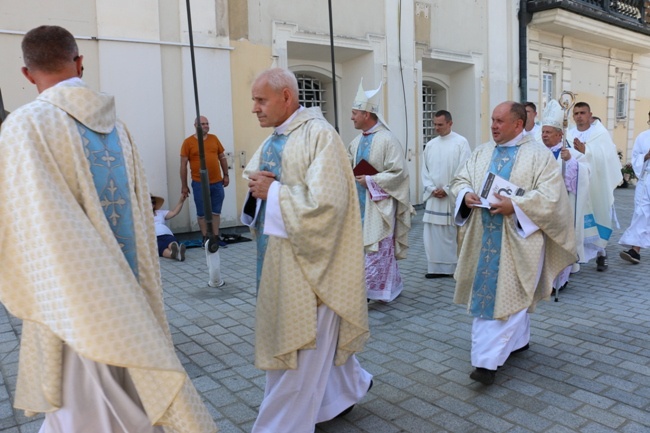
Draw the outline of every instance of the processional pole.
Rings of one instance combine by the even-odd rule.
[[[205,158],[205,153],[203,137],[203,132],[200,117],[198,90],[195,61],[192,23],[191,19],[190,0],[186,0],[188,26],[191,60],[194,94],[196,113],[195,121],[196,125],[196,133],[198,142],[200,163],[200,167],[201,189],[204,207],[204,215],[208,239],[208,243],[207,248],[209,252],[214,253],[218,251],[219,247],[218,242],[213,233],[212,212],[210,194],[210,187],[208,173]]]
[[[333,98],[334,112],[335,122],[334,126],[337,132],[339,132],[338,119],[337,89],[336,86],[335,60],[334,49],[333,30],[332,7],[332,1],[328,0],[329,16],[330,47],[331,57],[332,80],[333,90]]]
[[[567,149],[567,141],[568,119],[572,109],[575,103],[576,96],[573,92],[567,91],[563,91],[560,96],[558,101],[563,109],[564,113],[563,117],[562,140],[562,149]],[[562,178],[565,179],[566,171],[566,161],[562,158]],[[555,297],[553,301],[558,302],[559,296],[559,287],[555,289]],[[574,217],[574,228],[576,224],[575,214]]]
[[[571,110],[575,103],[576,96],[573,92],[567,91],[563,91],[560,96],[558,102],[562,107],[564,111],[563,122],[563,144],[562,149],[566,149],[567,141],[568,120]],[[566,165],[565,161],[562,159],[562,174],[563,178],[565,177]]]

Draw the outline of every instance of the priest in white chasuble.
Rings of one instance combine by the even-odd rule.
[[[358,167],[360,163],[368,163],[372,168],[371,172],[355,172],[356,185],[361,214],[365,255],[366,285],[368,299],[384,302],[394,301],[404,288],[397,261],[406,258],[408,247],[408,234],[411,224],[412,207],[409,198],[409,175],[402,146],[396,136],[392,133],[379,113],[380,88],[370,91],[364,91],[361,82],[353,104],[351,118],[355,128],[362,131],[348,146],[348,156],[353,167]]]
[[[598,236],[596,227],[585,229],[585,216],[589,217],[592,213],[589,198],[589,187],[590,167],[585,155],[572,148],[570,144],[564,140],[563,130],[564,110],[556,100],[550,100],[544,110],[542,121],[542,142],[552,153],[557,162],[558,170],[563,174],[564,182],[569,198],[572,214],[558,217],[573,225],[575,230],[576,248],[578,259],[584,258],[584,236]],[[553,288],[559,290],[567,286],[570,277],[571,267],[566,267],[555,279]],[[576,262],[571,266],[576,266]]]
[[[271,127],[275,130],[258,149],[244,171],[244,177],[248,179],[250,196],[257,200],[250,211],[246,205],[241,220],[254,229],[258,252],[259,288],[256,307],[255,350],[255,366],[266,371],[265,393],[252,433],[312,433],[316,424],[346,414],[370,390],[372,376],[361,367],[354,354],[362,350],[369,335],[367,307],[364,282],[363,253],[359,209],[354,180],[342,140],[334,128],[326,121],[318,107],[306,108],[299,105],[297,80],[293,72],[274,67],[261,73],[252,84],[253,111],[262,127]]]
[[[576,253],[573,226],[557,217],[571,212],[563,180],[552,153],[530,135],[522,133],[527,113],[522,104],[508,101],[498,105],[493,111],[491,130],[493,140],[478,147],[451,183],[451,191],[457,197],[455,212],[457,224],[461,225],[461,242],[458,265],[455,273],[456,283],[454,302],[467,305],[469,313],[473,316],[471,362],[474,369],[469,377],[486,385],[494,383],[497,368],[505,363],[511,353],[527,349],[530,337],[529,313],[533,312],[538,301],[547,298],[551,294],[553,280],[561,270],[576,260]],[[522,190],[519,195],[489,190],[487,194],[490,204],[480,200],[487,172],[500,176]]]
[[[118,431],[146,433],[216,433],[216,426],[177,357],[165,314],[150,195],[139,153],[125,125],[116,118],[114,97],[93,91],[82,81],[83,61],[73,35],[59,26],[41,26],[29,31],[23,39],[23,74],[40,92],[36,100],[14,111],[1,126],[0,141],[3,157],[0,161],[1,244],[0,299],[11,313],[23,320],[15,405],[29,414],[46,413],[40,433],[65,433],[78,432],[111,433]]]

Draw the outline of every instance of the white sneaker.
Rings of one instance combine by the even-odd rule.
[[[178,260],[182,262],[183,261],[185,260],[185,254],[186,248],[185,244],[180,244],[180,247],[178,257],[179,255]]]
[[[171,242],[169,246],[169,247],[171,251],[171,258],[174,259],[179,260],[179,246],[177,242]]]
[[[572,266],[570,273],[572,274],[576,273],[580,271],[580,264],[578,263],[574,263]]]
[[[217,283],[214,283],[211,281],[208,282],[208,286],[212,287],[217,288],[224,286],[226,284],[224,279]]]

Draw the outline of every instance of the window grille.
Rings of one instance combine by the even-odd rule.
[[[423,84],[422,91],[422,101],[423,123],[423,129],[422,133],[423,141],[423,145],[436,136],[434,125],[434,115],[436,111],[436,93],[433,88],[433,87],[427,84]]]
[[[324,116],[326,113],[325,105],[326,105],[325,91],[323,83],[318,79],[305,74],[295,74],[298,82],[299,94],[299,103],[307,108],[316,106],[320,108]]]
[[[628,84],[623,82],[617,83],[616,102],[616,119],[624,119],[627,117],[628,95]]]

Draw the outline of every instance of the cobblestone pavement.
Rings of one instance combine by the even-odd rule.
[[[531,319],[531,350],[513,355],[499,371],[494,385],[485,387],[469,379],[470,319],[464,307],[452,304],[453,279],[427,280],[420,211],[413,221],[409,259],[399,262],[406,289],[391,305],[369,303],[371,337],[364,352],[358,356],[363,366],[374,375],[374,387],[347,417],[318,425],[317,433],[472,432],[585,432],[650,432],[650,294],[647,289],[650,257],[642,252],[642,263],[634,266],[617,257],[622,248],[615,243],[629,223],[633,207],[633,189],[620,189],[615,192],[617,212],[622,228],[616,231],[609,246],[609,271],[596,273],[594,262],[583,266],[580,273],[573,275],[567,289],[562,291],[559,302],[542,302]],[[255,288],[254,241],[230,245],[220,251],[222,272],[227,284],[220,289],[208,288],[205,259],[200,249],[189,249],[185,263],[161,259],[166,305],[177,351],[197,389],[201,393],[222,432],[250,432],[263,394],[264,374],[253,367]],[[0,308],[0,432],[38,432],[41,418],[27,418],[11,407],[15,388],[20,322]]]

